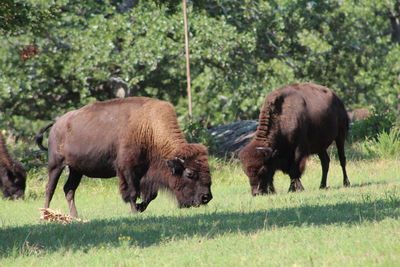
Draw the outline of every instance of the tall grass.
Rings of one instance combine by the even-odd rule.
[[[378,134],[376,138],[372,139],[368,138],[363,142],[359,143],[360,148],[363,153],[372,157],[385,158],[395,158],[400,156],[400,128],[394,128],[388,132],[384,131]]]

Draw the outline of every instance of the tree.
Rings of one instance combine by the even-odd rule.
[[[256,119],[265,95],[270,91],[283,85],[295,82],[312,81],[334,89],[349,107],[375,105],[384,108],[396,108],[400,91],[399,78],[400,48],[396,38],[399,15],[399,1],[366,0],[362,1],[345,0],[341,1],[277,0],[236,1],[232,0],[201,0],[189,2],[189,24],[193,97],[193,117],[216,125],[242,119]],[[115,97],[117,92],[129,95],[156,97],[170,101],[175,105],[182,119],[187,113],[183,30],[180,0],[148,1],[97,0],[78,1],[61,1],[57,8],[51,9],[52,5],[26,8],[31,20],[26,25],[32,25],[35,17],[39,18],[49,10],[55,10],[55,16],[43,21],[40,31],[33,30],[30,26],[20,26],[10,34],[0,40],[0,100],[1,120],[5,124],[25,130],[26,121],[50,120],[70,109],[77,108],[91,101]]]
[[[38,33],[42,31],[46,26],[47,22],[55,17],[57,13],[57,5],[50,5],[44,6],[35,4],[31,1],[5,0],[2,0],[0,4],[0,35],[11,35],[22,34],[28,32]]]

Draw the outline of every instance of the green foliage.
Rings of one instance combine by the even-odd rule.
[[[266,93],[283,85],[295,82],[312,81],[332,88],[342,97],[348,107],[365,106],[378,106],[384,109],[397,109],[400,87],[398,76],[400,69],[400,46],[393,34],[396,29],[390,18],[399,18],[398,1],[383,1],[377,0],[357,1],[347,0],[341,1],[273,0],[244,1],[200,0],[189,2],[188,8],[193,98],[193,117],[205,119],[213,126],[241,119],[256,119]],[[187,113],[185,64],[181,1],[174,0],[160,1],[133,1],[132,7],[124,7],[125,1],[118,0],[52,1],[7,1],[0,3],[0,16],[6,18],[0,26],[4,36],[0,38],[0,126],[28,136],[38,129],[40,121],[53,119],[69,110],[78,108],[92,101],[113,98],[121,88],[128,95],[153,97],[171,101],[175,106],[180,117]],[[38,48],[30,57],[21,57],[28,46]]]
[[[400,158],[400,128],[392,128],[389,132],[385,131],[378,134],[375,139],[368,139],[363,142],[359,144],[361,148],[365,155],[373,157],[388,158]]]
[[[55,19],[59,11],[56,5],[50,1],[45,1],[41,4],[31,0],[2,0],[0,4],[0,35],[8,35],[19,34],[27,32],[41,33],[46,28],[46,24],[51,20]],[[50,2],[50,4],[45,2]]]
[[[350,142],[354,142],[366,139],[375,139],[381,134],[390,132],[392,128],[396,123],[396,117],[394,113],[389,111],[384,111],[373,109],[370,117],[364,120],[360,120],[355,122],[350,125],[350,129],[349,138]]]
[[[27,186],[24,199],[30,201],[34,200],[41,201],[45,195],[46,184],[48,176],[47,170],[48,169],[43,166],[42,168],[34,168],[28,169],[28,179]]]
[[[210,150],[214,149],[215,143],[215,139],[212,135],[207,133],[207,126],[208,122],[206,121],[194,121],[189,119],[189,120],[183,122],[183,131],[185,135],[185,139],[190,143],[200,143],[204,145]]]

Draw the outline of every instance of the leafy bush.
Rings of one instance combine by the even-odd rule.
[[[371,138],[359,143],[362,152],[366,155],[370,157],[391,158],[395,158],[400,156],[400,128],[392,128],[389,132],[383,131],[376,136],[376,138]]]
[[[215,138],[211,135],[207,133],[207,121],[205,121],[199,120],[201,121],[186,120],[183,124],[183,131],[185,135],[186,140],[190,143],[200,143],[204,145],[210,150],[214,149],[215,142]]]
[[[395,1],[330,1],[278,0],[240,1],[203,0],[189,1],[188,7],[193,107],[193,117],[208,117],[214,126],[242,119],[256,119],[266,94],[276,88],[293,82],[312,81],[334,89],[348,105],[375,105],[396,108],[400,91],[398,76],[400,69],[400,47],[397,41],[391,39],[389,14],[395,9]],[[66,1],[6,0],[0,9],[0,33],[5,32],[9,34],[0,40],[0,129],[14,129],[15,134],[29,136],[35,129],[34,121],[51,120],[68,111],[94,101],[113,98],[121,88],[129,96],[147,96],[168,100],[176,106],[178,114],[186,114],[186,81],[181,1],[173,0],[162,1],[78,0]],[[136,3],[128,9],[125,2]]]
[[[367,139],[375,139],[384,132],[388,134],[396,122],[396,117],[393,112],[385,111],[381,111],[374,109],[372,111],[372,115],[368,118],[364,120],[357,121],[351,124],[350,128],[349,137],[349,142],[354,142]]]

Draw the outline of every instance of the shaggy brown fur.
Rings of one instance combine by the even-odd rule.
[[[22,164],[17,161],[12,159],[9,154],[6,147],[5,140],[2,134],[0,132],[0,186],[2,190],[4,198],[14,199],[23,198],[26,184],[26,172]]]
[[[289,191],[303,190],[300,178],[304,170],[307,157],[312,154],[318,154],[321,161],[323,173],[320,188],[326,188],[326,183],[330,160],[326,150],[332,142],[336,141],[339,157],[343,172],[343,182],[346,187],[350,185],[345,169],[346,161],[344,151],[344,142],[348,132],[349,122],[343,103],[333,91],[325,87],[311,83],[302,83],[284,86],[270,93],[266,98],[259,117],[259,124],[254,138],[239,154],[245,173],[248,175],[253,195],[269,193],[274,193],[273,178],[276,170],[281,170],[290,176],[291,180]]]
[[[72,216],[77,216],[74,200],[74,194],[82,175],[101,178],[119,177],[120,191],[123,199],[131,204],[132,212],[144,211],[150,201],[156,197],[159,188],[165,188],[172,191],[177,198],[180,207],[197,206],[209,202],[212,197],[210,189],[211,181],[208,163],[208,151],[202,144],[188,144],[179,127],[173,106],[168,102],[142,97],[133,97],[92,103],[78,110],[72,111],[67,113],[56,121],[49,134],[49,181],[47,185],[45,208],[48,208],[59,177],[64,167],[69,166],[70,172],[69,177],[64,187],[64,191],[69,205]],[[37,143],[41,146],[42,129],[37,135]],[[142,197],[143,203],[136,204],[137,197]]]

